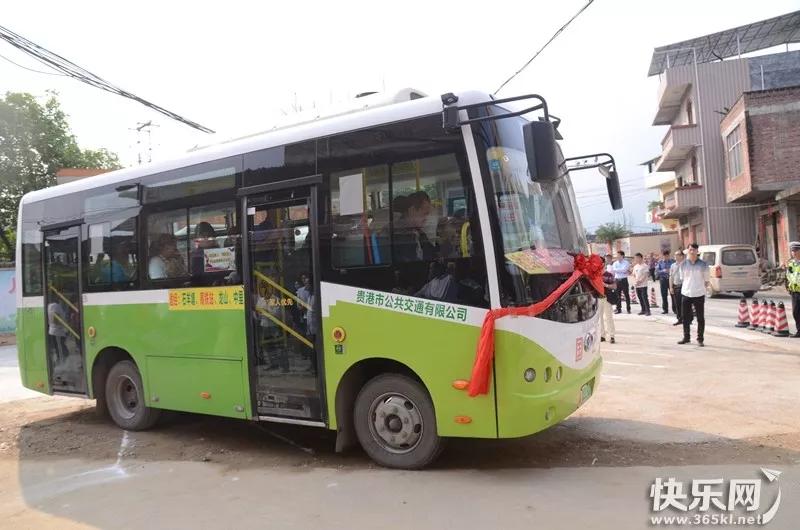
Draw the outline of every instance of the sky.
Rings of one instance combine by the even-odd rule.
[[[64,77],[29,72],[7,61],[45,72],[46,67],[0,40],[0,92],[21,91],[44,97],[48,89],[56,90],[81,148],[107,148],[119,154],[125,166],[137,163],[139,151],[147,159],[145,136],[137,146],[136,125],[152,120],[152,158],[159,161],[192,148],[267,129],[296,109],[344,102],[361,92],[410,86],[432,95],[471,89],[493,92],[508,76],[517,71],[586,0],[537,1],[447,2],[408,0],[401,2],[320,1],[264,2],[140,1],[123,4],[86,0],[77,3],[60,1],[8,2],[3,8],[2,25],[126,90],[217,131],[213,136],[199,132],[134,102]],[[622,184],[624,209],[615,213],[610,209],[602,177],[591,169],[572,175],[583,223],[590,232],[606,221],[626,222],[635,232],[656,228],[645,223],[646,203],[657,198],[656,190],[645,190],[642,162],[658,155],[665,128],[650,126],[656,111],[657,77],[646,77],[653,48],[794,11],[798,0],[668,0],[596,0],[528,68],[497,94],[502,98],[534,92],[545,96],[552,113],[560,117],[565,157],[605,151],[615,156]]]

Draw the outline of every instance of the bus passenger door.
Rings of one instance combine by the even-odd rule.
[[[320,327],[318,286],[319,280],[315,273],[316,253],[315,186],[244,198],[247,224],[245,285],[251,369],[251,382],[257,417],[268,420],[275,416],[284,421],[318,422],[322,419],[320,370],[317,347]]]
[[[47,363],[51,389],[56,392],[86,395],[86,385],[82,333],[81,289],[80,280],[80,226],[76,225],[71,227],[52,230],[44,232],[44,241],[45,289],[44,296],[46,320],[45,327],[47,350]]]

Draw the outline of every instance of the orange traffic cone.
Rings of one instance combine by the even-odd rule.
[[[750,323],[749,320],[747,303],[744,299],[740,300],[738,315],[738,321],[734,327],[744,328],[748,327]]]
[[[651,286],[650,292],[649,301],[651,308],[657,306],[656,294],[655,289]]]
[[[770,301],[768,316],[768,321],[765,330],[766,333],[773,333],[775,328],[776,312],[776,305],[774,301]]]
[[[766,327],[768,320],[769,308],[768,303],[766,299],[763,299],[761,305],[759,323],[758,330],[762,332],[766,332]]]
[[[772,335],[779,337],[788,337],[790,334],[788,326],[788,322],[785,307],[783,302],[779,302],[777,306],[777,314],[776,318],[775,329]]]
[[[748,329],[752,330],[756,330],[758,327],[758,323],[760,312],[760,307],[758,303],[757,299],[753,299],[750,312],[750,324]]]

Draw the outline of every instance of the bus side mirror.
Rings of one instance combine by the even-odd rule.
[[[523,137],[528,166],[532,181],[538,182],[555,180],[560,176],[557,155],[558,151],[556,142],[555,129],[552,123],[548,121],[530,121],[523,126]]]
[[[619,178],[616,170],[611,170],[606,178],[606,182],[609,199],[613,210],[620,210],[623,206],[620,187]]]

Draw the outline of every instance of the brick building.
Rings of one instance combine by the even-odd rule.
[[[759,227],[753,221],[754,200],[750,197],[732,203],[729,195],[726,162],[728,146],[720,135],[721,120],[745,93],[800,86],[800,51],[788,51],[788,43],[796,42],[800,18],[800,11],[654,49],[648,74],[659,77],[656,112],[652,125],[667,126],[661,145],[660,156],[643,164],[647,169],[645,187],[659,190],[659,198],[648,214],[649,220],[661,223],[663,228],[677,230],[682,246],[692,242],[703,244],[741,243],[759,244]],[[787,45],[787,52],[744,57],[745,54],[771,48],[778,45]],[[730,140],[736,144],[736,136]]]
[[[743,214],[752,217],[756,228],[756,242],[762,256],[774,264],[783,264],[789,259],[787,245],[789,241],[800,239],[800,82],[797,86],[744,92],[727,113],[720,124],[720,131],[725,149],[725,189],[727,202],[732,205],[741,205]]]

